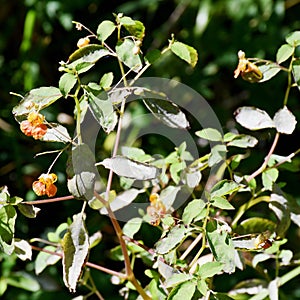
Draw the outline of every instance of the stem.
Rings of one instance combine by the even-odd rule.
[[[75,198],[74,197],[73,195],[69,195],[69,196],[58,197],[50,199],[37,200],[33,201],[23,201],[22,204],[34,205],[50,203],[64,201],[70,200]]]
[[[280,134],[278,131],[276,134],[272,145],[267,156],[265,158],[264,162],[259,169],[258,169],[249,176],[246,180],[249,183],[251,180],[264,171],[267,165],[269,160],[275,149],[279,139]]]
[[[193,249],[198,243],[202,238],[202,234],[203,233],[199,234],[196,238],[189,246],[185,251],[180,257],[179,260],[184,260],[187,256]]]
[[[287,104],[287,103],[290,91],[292,84],[292,68],[295,57],[294,59],[294,54],[291,59],[290,64],[288,70],[288,83],[284,99],[283,104],[285,107]]]
[[[80,144],[82,143],[81,128],[81,112],[80,103],[78,97],[79,92],[81,87],[80,82],[80,80],[78,76],[77,75],[78,84],[75,92],[73,97],[75,101],[76,111],[77,111],[76,122],[76,128],[79,145]]]

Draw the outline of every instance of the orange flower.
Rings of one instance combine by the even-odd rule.
[[[41,174],[38,181],[34,181],[32,185],[33,191],[39,196],[47,195],[49,197],[54,197],[57,191],[57,188],[53,183],[57,181],[57,175],[53,173],[50,174]]]
[[[166,214],[166,208],[164,204],[159,197],[160,196],[156,193],[152,193],[149,198],[150,202],[150,204],[147,208],[147,213],[150,217],[150,224],[153,226],[158,226],[160,223],[161,218]]]
[[[22,121],[20,125],[20,128],[23,133],[27,136],[33,136],[34,139],[39,139],[41,138],[46,134],[47,130],[47,125],[43,124],[45,117],[42,115],[36,112],[32,112],[27,116],[27,120]]]

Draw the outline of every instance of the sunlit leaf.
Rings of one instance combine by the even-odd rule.
[[[245,220],[241,222],[239,226],[236,228],[236,232],[240,234],[261,233],[267,231],[274,232],[276,228],[276,223],[268,219],[259,217],[253,217]]]
[[[277,112],[276,113],[273,119],[277,131],[281,133],[288,134],[292,134],[296,127],[297,122],[295,117],[289,109],[285,106]]]
[[[196,50],[196,49],[181,42],[175,41],[175,42],[171,44],[171,50],[172,52],[183,60],[185,61],[193,67],[197,64],[198,58],[198,54]]]
[[[50,125],[51,127],[47,129],[46,133],[41,139],[42,141],[49,142],[56,142],[69,143],[71,140],[71,138],[66,128],[66,127],[56,123],[50,123]]]
[[[171,276],[171,277],[166,280],[165,284],[166,288],[174,287],[175,286],[181,283],[191,280],[194,277],[190,274],[184,273],[180,273],[176,274],[176,273]]]
[[[141,22],[137,20],[133,20],[133,24],[132,22],[126,22],[122,24],[125,28],[130,34],[131,35],[135,37],[140,40],[141,40],[144,38],[145,32],[145,27],[142,22]]]
[[[211,128],[206,128],[199,131],[195,132],[196,135],[204,139],[211,141],[222,141],[222,139],[223,139],[221,134],[217,129]]]
[[[106,73],[101,77],[99,85],[101,85],[99,86],[105,90],[109,89],[111,86],[112,85],[114,76],[112,72],[107,72],[109,73]]]
[[[276,181],[278,177],[279,173],[279,171],[275,168],[271,169],[269,169],[264,171],[262,174],[262,181],[263,185],[266,190],[270,190],[271,191],[273,187],[273,185]]]
[[[238,190],[240,186],[238,183],[224,179],[215,184],[210,191],[210,195],[212,200],[215,197],[221,197],[234,192]]]
[[[276,60],[278,64],[280,64],[288,59],[293,55],[294,51],[294,47],[288,44],[283,44],[278,50],[276,56]]]
[[[299,90],[300,90],[300,60],[296,60],[292,62],[292,72],[294,79],[295,83],[296,83]]]
[[[67,98],[67,97],[69,93],[75,85],[77,81],[77,79],[74,74],[70,73],[66,73],[62,75],[59,81],[59,88],[65,98]]]
[[[197,272],[197,273],[202,279],[212,277],[223,270],[223,263],[219,262],[208,262],[200,266]]]
[[[120,176],[122,176],[139,180],[147,180],[156,178],[159,174],[158,169],[155,167],[151,165],[143,163],[138,162],[123,156],[114,156],[116,157],[108,158],[104,159],[101,163],[97,163],[102,165],[106,168],[110,169],[115,173]]]
[[[237,109],[234,114],[237,122],[244,127],[251,130],[257,130],[267,128],[271,128],[275,126],[273,121],[269,115],[264,111],[254,107],[249,107],[245,106],[247,107],[242,107]]]
[[[242,135],[238,135],[231,140],[231,141],[227,143],[227,146],[233,146],[237,147],[242,148],[254,147],[258,142],[258,141],[255,137],[248,135],[240,134]]]
[[[101,22],[98,27],[97,30],[97,36],[100,41],[103,42],[113,33],[116,27],[116,26],[112,21],[106,20],[102,22]]]
[[[12,273],[7,279],[6,278],[8,284],[15,287],[26,290],[26,291],[35,292],[39,291],[41,287],[40,286],[38,282],[34,277],[27,273],[23,271],[20,271]]]
[[[168,300],[180,300],[184,299],[187,300],[191,300],[193,297],[196,287],[196,283],[192,281],[187,281],[185,282],[180,284],[175,287],[171,292],[168,297]]]
[[[262,74],[263,74],[263,78],[260,80],[259,81],[260,83],[263,82],[270,80],[271,78],[275,76],[281,71],[281,67],[278,65],[274,63],[267,63],[269,64],[259,65],[258,67]]]
[[[135,233],[137,233],[139,230],[142,224],[142,218],[139,218],[137,217],[130,220],[124,225],[123,229],[123,233],[127,236],[131,238],[133,238]]]
[[[217,164],[226,159],[226,155],[227,151],[226,145],[221,144],[217,144],[211,148],[211,154],[208,160],[208,166],[211,167]]]
[[[36,275],[38,275],[43,272],[43,271],[47,266],[56,264],[61,258],[59,255],[56,255],[41,251],[42,252],[39,252],[35,260],[35,271]],[[46,251],[56,252],[56,247],[52,246],[47,246],[43,249]]]
[[[276,278],[270,282],[268,286],[269,296],[270,300],[278,300],[279,298],[278,282],[278,278]]]
[[[163,203],[165,206],[167,211],[171,209],[174,202],[175,202],[177,194],[181,189],[181,187],[179,186],[175,186],[169,185],[169,186],[162,190],[161,194],[160,195],[160,199]]]
[[[89,251],[89,237],[84,223],[82,214],[78,214],[73,216],[73,222],[70,226],[62,241],[63,255],[63,278],[65,285],[69,288],[70,292],[75,292],[77,283],[81,275],[83,267]]]
[[[273,257],[271,256],[273,255],[263,252],[265,253],[260,253],[255,255],[252,261],[252,265],[255,269],[258,264],[258,263],[263,262]]]
[[[14,243],[15,247],[15,251],[14,251],[18,257],[19,258],[24,261],[28,259],[29,260],[31,260],[32,256],[32,250],[31,246],[26,240],[16,239],[15,239]]]
[[[190,224],[202,211],[205,208],[206,204],[202,199],[196,199],[194,200],[193,200],[189,203],[188,204],[183,211],[182,220],[184,223],[185,224]]]
[[[291,46],[296,47],[300,45],[300,31],[296,31],[289,33],[286,37],[286,42],[291,45]]]
[[[232,206],[228,200],[221,196],[214,196],[213,198],[212,196],[211,202],[212,206],[222,209],[228,210],[232,210],[235,209],[234,206]]]

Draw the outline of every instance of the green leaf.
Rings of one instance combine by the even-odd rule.
[[[248,135],[240,134],[242,135],[236,135],[232,140],[227,143],[227,146],[233,146],[237,147],[242,148],[254,147],[258,142],[258,141],[255,137]]]
[[[196,50],[196,49],[181,42],[175,41],[175,42],[171,44],[171,48],[170,48],[172,52],[183,60],[185,61],[193,67],[197,64],[198,58],[198,54]]]
[[[32,111],[39,111],[47,107],[63,96],[61,92],[58,88],[54,87],[42,87],[33,89],[27,94],[25,96],[19,104],[13,108],[13,113],[17,121],[21,122],[20,121]]]
[[[189,123],[185,115],[179,108],[176,104],[168,100],[162,99],[154,99],[156,98],[146,99],[144,97],[143,101],[152,114],[166,125],[172,128],[176,128],[185,129],[189,127]]]
[[[24,261],[28,259],[29,260],[31,260],[32,256],[32,250],[31,246],[27,241],[18,239],[15,239],[14,243],[15,247],[15,253],[18,257],[20,259]]]
[[[38,275],[43,272],[43,271],[47,266],[56,264],[61,258],[60,256],[51,254],[46,252],[40,251],[42,252],[39,252],[35,260],[35,274]],[[43,250],[54,252],[56,252],[56,248],[53,246],[47,246],[43,248],[45,249]]]
[[[68,228],[68,224],[67,223],[63,223],[59,225],[55,231],[56,232],[49,232],[47,233],[47,237],[50,242],[56,243],[60,243],[61,239],[62,239],[65,232]]]
[[[134,23],[131,22],[122,24],[127,31],[133,36],[140,40],[141,40],[144,38],[145,34],[145,27],[142,22],[141,22],[137,20],[133,20]]]
[[[86,144],[80,144],[73,148],[69,157],[69,165],[67,171],[69,176],[68,183],[68,188],[70,192],[74,197],[79,198],[84,198],[85,200],[89,200],[93,198],[94,194],[94,186],[95,182],[98,172],[95,166],[95,160],[94,155],[90,149]]]
[[[119,24],[124,26],[125,25],[135,25],[135,21],[131,18],[126,16],[122,16],[124,17],[119,18]]]
[[[264,171],[262,174],[262,181],[263,185],[266,190],[270,190],[270,192],[273,188],[273,185],[276,181],[279,175],[279,171],[275,168],[271,169],[269,169]]]
[[[223,270],[223,263],[219,262],[208,262],[200,266],[197,272],[197,273],[201,278],[202,279],[212,277]]]
[[[257,217],[253,217],[245,220],[241,222],[239,226],[236,228],[236,232],[240,234],[244,234],[261,233],[267,231],[274,232],[276,227],[276,224],[272,221],[268,219],[264,218]]]
[[[22,271],[18,272],[15,272],[10,275],[7,279],[7,284],[18,288],[26,290],[31,292],[35,292],[39,291],[41,287],[40,286],[37,280],[27,273]]]
[[[90,106],[91,111],[95,119],[100,125],[107,134],[114,130],[118,120],[117,115],[114,109],[111,97],[108,97],[107,93],[101,89],[101,87],[97,85],[99,89],[98,91],[93,89],[97,86],[91,84],[86,88],[89,92],[88,94]]]
[[[15,210],[13,206],[9,205],[1,207],[0,210],[0,250],[8,255],[11,255],[14,250],[14,241],[15,223],[17,216],[16,210]]]
[[[42,141],[49,142],[55,142],[68,143],[72,140],[66,128],[66,127],[56,123],[50,123],[50,125],[51,127],[47,129],[46,133],[41,139]]]
[[[228,200],[221,196],[214,196],[211,200],[212,207],[213,206],[222,209],[228,210],[232,210],[235,209],[234,206],[232,206]]]
[[[293,32],[292,32],[286,36],[286,42],[291,45],[291,46],[296,47],[300,45],[300,31],[295,31]]]
[[[188,281],[189,281],[194,277],[190,274],[184,273],[176,273],[174,274],[166,280],[165,285],[166,288],[168,288],[176,286],[181,283]]]
[[[222,141],[222,134],[217,130],[213,128],[208,128],[195,132],[196,135],[204,139],[211,141]]]
[[[204,209],[206,205],[206,203],[201,199],[196,199],[192,201],[185,207],[185,208],[183,212],[182,219],[183,223],[187,225],[191,223]]]
[[[277,75],[281,70],[281,67],[274,63],[266,63],[268,64],[260,65],[259,64],[258,68],[261,72],[263,74],[263,78],[260,80],[258,81],[261,83],[269,80],[273,77]]]
[[[161,51],[158,50],[158,49],[154,49],[150,51],[145,55],[144,60],[145,58],[145,62],[149,62],[147,63],[152,64],[156,61],[161,57]]]
[[[276,113],[273,119],[276,129],[279,133],[290,134],[292,134],[296,127],[297,122],[295,117],[289,109],[285,106],[277,112]]]
[[[20,212],[25,216],[29,218],[35,218],[40,210],[40,208],[38,208],[32,205],[28,204],[19,203],[18,205],[17,205]]]
[[[158,168],[148,164],[138,162],[123,156],[117,156],[105,159],[101,162],[96,165],[102,165],[106,168],[111,169],[115,173],[120,176],[122,176],[139,180],[147,180],[157,178],[159,175]]]
[[[116,52],[119,58],[127,67],[131,69],[135,72],[139,72],[141,70],[142,66],[142,62],[139,55],[138,54],[134,54],[134,50],[135,44],[132,40],[126,38],[123,42],[119,42],[116,47]]]
[[[296,83],[299,90],[300,90],[300,60],[296,60],[292,62],[292,71],[295,83]]]
[[[288,44],[283,44],[278,50],[276,56],[276,60],[278,64],[279,64],[285,61],[291,57],[293,55],[294,51],[294,47]]]
[[[206,233],[209,246],[214,257],[217,262],[223,263],[223,270],[227,273],[231,273],[235,271],[235,251],[234,246],[230,237],[228,233],[214,220],[207,224],[207,229]]]
[[[73,216],[73,221],[64,237],[62,242],[63,254],[63,278],[65,285],[69,288],[70,292],[75,292],[77,283],[81,276],[83,267],[89,251],[89,238],[84,222],[82,214],[78,214]]]
[[[113,33],[116,27],[114,23],[112,21],[106,20],[102,22],[101,22],[98,27],[97,30],[97,36],[100,41],[103,42]]]
[[[173,249],[178,245],[182,243],[182,242],[186,236],[187,232],[187,230],[183,225],[179,225],[174,227],[169,231],[169,232],[166,237],[163,238],[156,243],[156,249],[157,253],[161,254],[165,254],[169,252]]]
[[[245,106],[237,109],[234,114],[237,122],[244,127],[251,130],[257,130],[267,128],[271,128],[275,126],[273,121],[268,114],[264,111],[254,107],[249,107]]]
[[[160,194],[160,199],[163,203],[165,206],[167,211],[170,210],[171,210],[171,208],[176,199],[176,197],[181,188],[180,186],[175,186],[169,185],[168,187],[164,188]]]
[[[226,146],[221,144],[217,144],[211,148],[211,153],[208,160],[208,166],[211,167],[221,162],[221,161],[225,161],[226,157],[227,150]]]
[[[216,197],[220,197],[224,196],[228,194],[231,194],[236,191],[240,188],[240,185],[233,181],[231,181],[224,179],[215,184],[210,191],[210,195],[211,199],[215,198]]]
[[[99,85],[101,85],[99,86],[105,90],[109,89],[111,86],[112,85],[114,76],[112,72],[109,72],[105,74],[101,77]]]
[[[77,81],[77,79],[74,74],[68,73],[66,73],[62,75],[59,81],[59,88],[62,93],[62,94],[66,99],[68,96],[68,95],[72,89],[75,85]]]
[[[191,300],[193,297],[196,287],[196,283],[195,283],[192,281],[187,281],[177,286],[172,290],[167,299],[170,300],[183,300],[181,299],[187,300]]]
[[[209,289],[205,280],[206,279],[201,279],[199,280],[198,278],[197,283],[197,288],[200,293],[204,296],[207,295],[208,289]]]
[[[135,234],[136,233],[140,230],[142,223],[143,219],[138,217],[137,217],[130,220],[124,225],[123,229],[123,233],[128,236],[128,237],[133,238]]]

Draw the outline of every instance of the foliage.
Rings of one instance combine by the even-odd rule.
[[[166,47],[146,52],[142,46],[146,37],[144,24],[121,14],[117,14],[114,21],[106,20],[99,24],[95,33],[77,21],[75,27],[88,33],[77,42],[79,49],[73,52],[66,61],[61,61],[59,69],[62,74],[56,87],[50,86],[31,89],[12,110],[24,133],[54,146],[36,155],[47,157],[56,153],[55,159],[47,159],[48,165],[33,184],[35,194],[54,197],[61,184],[55,173],[60,158],[67,157],[66,167],[67,187],[71,195],[42,200],[28,201],[18,197],[11,197],[6,186],[1,189],[1,244],[3,267],[0,292],[5,295],[8,286],[15,286],[33,293],[38,291],[42,283],[39,279],[44,272],[54,271],[76,299],[85,299],[93,295],[102,300],[105,290],[97,278],[99,273],[109,274],[112,282],[123,298],[155,299],[197,299],[203,297],[215,299],[263,299],[267,297],[275,299],[287,292],[283,286],[299,275],[298,252],[291,245],[290,231],[299,228],[299,208],[295,196],[289,193],[289,182],[281,176],[287,172],[298,170],[296,151],[287,148],[288,154],[283,156],[274,153],[279,140],[294,133],[297,122],[296,112],[290,99],[292,87],[299,87],[299,74],[297,50],[299,45],[299,31],[286,35],[286,42],[278,48],[275,61],[257,58],[248,58],[244,52],[239,52],[239,63],[234,75],[257,85],[286,74],[288,83],[282,102],[269,110],[265,107],[243,106],[235,110],[234,116],[238,126],[224,134],[218,123],[197,130],[183,102],[179,104],[171,90],[141,85],[139,79],[150,66],[168,61],[172,53],[193,68],[198,60],[197,50],[181,42],[172,34]],[[159,154],[142,148],[137,134],[126,138],[127,122],[134,125],[141,111],[145,127],[151,114],[169,129],[187,132],[199,146],[207,141],[211,149],[203,148],[199,157],[191,150],[189,141],[175,142],[175,149]],[[16,228],[17,222],[23,216],[34,219],[54,203],[60,205],[66,200],[73,207],[73,211],[64,211],[64,222],[41,237],[32,238],[28,235],[20,239]],[[74,107],[75,133],[72,138],[72,127],[47,120],[47,111],[59,103]],[[99,224],[91,226],[95,210],[101,214],[100,220],[110,218],[117,239],[111,239],[109,259],[103,251],[105,240],[113,234]],[[32,249],[39,252],[33,259],[36,279],[24,272],[13,272],[14,259],[32,260]],[[272,145],[258,166],[251,163],[257,158],[259,142],[265,131],[272,137]],[[225,290],[218,288],[218,281],[231,276],[237,281]],[[104,141],[103,146],[112,149],[112,154],[94,147],[100,143],[97,137],[99,127],[101,132],[99,139]],[[234,275],[250,270],[250,279],[244,280]],[[113,67],[105,71],[108,65],[114,66],[113,60],[119,66],[120,74]],[[243,165],[253,164],[250,173]],[[88,122],[94,117],[97,126]],[[62,275],[58,272],[62,263]],[[121,141],[128,139],[123,147]]]

